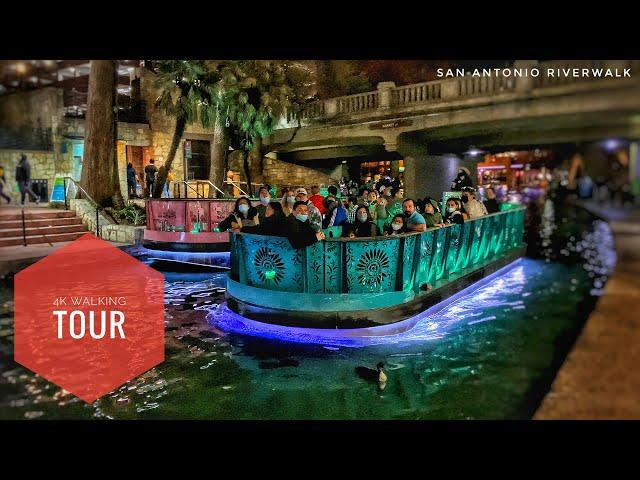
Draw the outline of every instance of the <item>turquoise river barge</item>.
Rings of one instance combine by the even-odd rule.
[[[227,282],[227,303],[229,308],[249,320],[288,327],[316,329],[337,329],[370,333],[375,330],[389,334],[398,333],[414,326],[411,319],[426,310],[450,299],[488,276],[515,263],[525,253],[524,234],[525,207],[520,207],[468,221],[463,224],[429,229],[422,233],[366,238],[328,238],[303,249],[293,249],[286,238],[230,232],[231,268]]]

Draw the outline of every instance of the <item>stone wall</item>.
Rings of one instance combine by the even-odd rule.
[[[4,167],[5,177],[7,185],[5,192],[11,196],[17,202],[20,197],[19,193],[15,191],[15,170],[21,154],[24,153],[28,158],[31,168],[31,179],[48,179],[49,197],[51,194],[56,171],[56,156],[54,152],[46,151],[12,150],[0,150],[0,166]]]
[[[105,240],[138,245],[142,243],[145,226],[118,225],[114,223],[106,216],[101,212],[98,215],[98,223],[100,227],[100,236]],[[90,231],[95,235],[96,229],[96,213],[95,209],[90,202],[84,199],[70,199],[70,208],[75,211],[77,216],[79,216]]]
[[[314,184],[321,185],[329,185],[338,184],[338,181],[330,176],[317,170],[282,161],[264,156],[263,163],[263,174],[266,183],[280,187],[288,185],[293,186],[302,186],[309,187]],[[280,194],[280,188],[277,193]]]

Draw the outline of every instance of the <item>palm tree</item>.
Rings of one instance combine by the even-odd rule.
[[[157,70],[156,87],[160,87],[160,94],[156,101],[157,106],[170,116],[175,117],[176,123],[170,148],[166,161],[159,170],[153,193],[153,197],[160,197],[167,177],[186,127],[190,123],[198,122],[205,128],[212,127],[215,121],[215,113],[211,108],[211,96],[209,72],[204,66],[203,61],[181,60],[166,60],[157,62]]]
[[[284,60],[242,60],[240,61],[206,61],[206,66],[210,73],[209,79],[214,82],[209,89],[211,93],[211,108],[215,110],[218,117],[225,116],[225,123],[230,144],[236,149],[243,151],[243,161],[249,194],[253,194],[251,173],[254,162],[261,162],[263,154],[262,140],[270,135],[281,117],[288,114],[294,117],[298,117],[310,99],[310,94],[313,84],[311,72],[300,63]]]
[[[224,140],[220,143],[226,146],[227,141],[234,149],[243,151],[243,159],[249,192],[253,194],[251,183],[251,164],[262,159],[262,140],[272,133],[278,120],[288,112],[290,116],[298,117],[309,100],[309,92],[313,86],[310,71],[299,63],[281,60],[267,60],[158,61],[156,85],[162,90],[156,103],[167,114],[176,118],[176,125],[170,150],[164,166],[160,168],[157,181],[154,188],[154,196],[160,196],[168,170],[171,166],[184,131],[189,123],[198,122],[207,129],[216,124]],[[220,172],[223,155],[216,155],[212,171],[219,182],[222,176]]]

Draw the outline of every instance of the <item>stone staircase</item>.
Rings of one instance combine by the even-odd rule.
[[[25,222],[26,240],[28,245],[37,244],[73,241],[89,231],[74,211],[57,210],[48,208],[25,208]],[[19,208],[3,208],[0,212],[0,247],[23,245],[23,239],[22,216]]]

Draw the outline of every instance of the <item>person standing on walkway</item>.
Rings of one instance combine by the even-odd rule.
[[[39,204],[39,197],[35,194],[31,188],[31,176],[30,165],[25,154],[21,154],[15,173],[15,179],[18,185],[21,195],[21,205],[24,205],[25,197],[27,193],[34,199],[36,204]]]
[[[144,172],[145,172],[146,184],[149,198],[151,198],[153,194],[153,190],[156,177],[158,170],[154,163],[154,159],[150,159],[150,163],[145,167]]]
[[[170,187],[171,183],[173,182],[175,177],[174,176],[172,169],[169,169],[167,173],[166,181],[163,190],[162,197],[165,198],[173,198]]]
[[[127,182],[128,194],[130,199],[136,197],[136,173],[131,162],[129,162],[127,166]]]
[[[8,204],[11,203],[11,199],[8,195],[3,192],[4,188],[6,185],[6,180],[4,174],[4,169],[1,165],[0,168],[0,196],[6,199]]]

